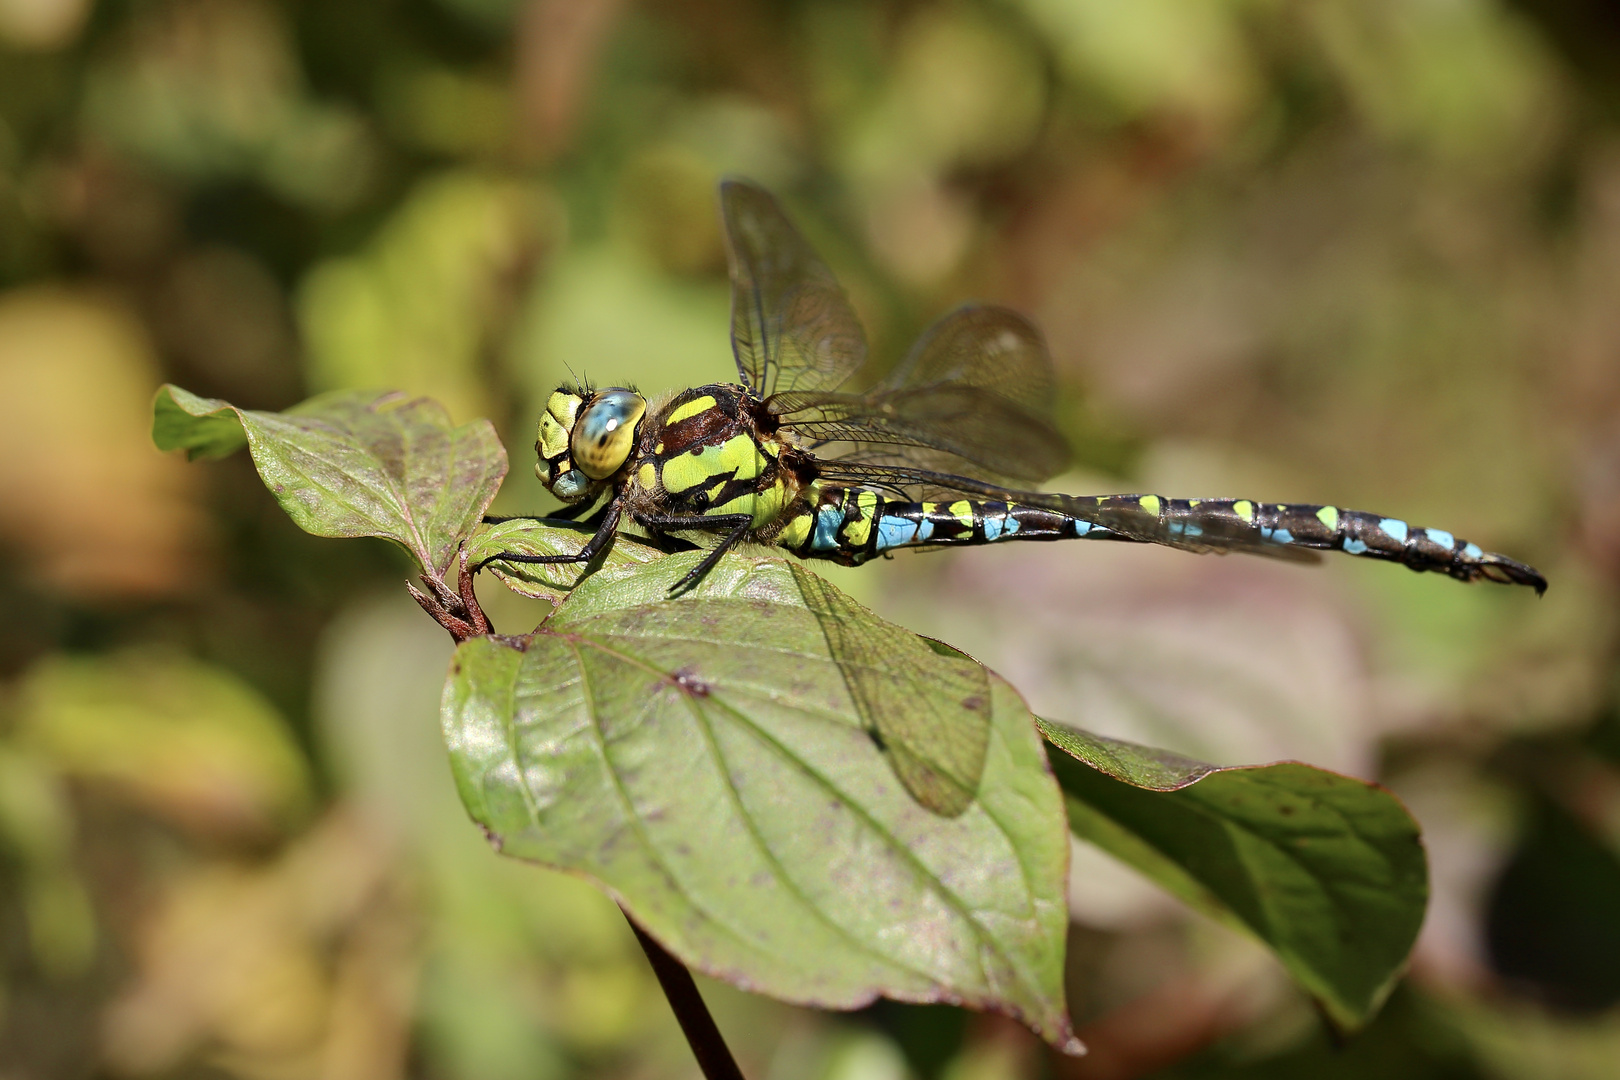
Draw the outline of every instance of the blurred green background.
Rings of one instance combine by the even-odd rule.
[[[1620,724],[1615,617],[1620,590],[1620,14],[1591,0],[0,0],[0,924],[0,1078],[691,1078],[696,1070],[619,912],[587,883],[495,858],[456,804],[435,725],[448,640],[404,595],[405,559],[382,544],[307,538],[274,507],[245,458],[192,467],[150,448],[148,403],[159,381],[271,410],[332,387],[399,387],[496,421],[514,460],[498,511],[551,505],[530,472],[533,416],[568,372],[652,390],[731,378],[727,287],[713,191],[720,175],[742,172],[774,188],[850,289],[884,363],[940,312],[971,296],[1018,306],[1048,333],[1062,388],[1056,407],[1081,465],[1059,488],[1334,502],[1439,526],[1538,565],[1554,583],[1545,599],[1345,559],[1316,570],[1103,545],[1040,545],[894,559],[835,579],[881,613],[967,649],[1009,677],[1045,715],[1224,763],[1297,758],[1386,782],[1426,828],[1435,895],[1410,975],[1372,1029],[1341,1048],[1261,949],[1193,916],[1099,853],[1075,849],[1069,998],[1092,1057],[1060,1063],[1013,1023],[935,1006],[823,1015],[703,984],[749,1076],[773,1080],[1203,1077],[1611,1078],[1620,1073]],[[484,585],[496,625],[520,631],[544,610]]]

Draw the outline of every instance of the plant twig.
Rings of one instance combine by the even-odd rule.
[[[457,645],[473,637],[493,634],[492,626],[480,606],[473,585],[473,579],[464,551],[457,554],[458,590],[451,590],[447,584],[434,573],[425,573],[418,579],[434,593],[430,596],[407,582],[407,589],[414,600],[449,632]]]
[[[706,1080],[743,1080],[743,1076],[701,996],[689,971],[648,934],[625,912],[626,917],[648,959]]]

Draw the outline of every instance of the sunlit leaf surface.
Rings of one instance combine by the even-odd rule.
[[[871,733],[823,620],[834,597],[839,624],[866,635],[905,635],[819,584],[811,598],[796,566],[730,556],[688,594],[670,600],[666,590],[702,555],[684,552],[637,570],[591,576],[520,651],[491,640],[471,640],[458,651],[444,697],[444,727],[463,801],[503,852],[589,875],[604,885],[682,960],[703,971],[790,1000],[848,1008],[882,995],[912,1001],[952,1001],[1014,1013],[1056,1044],[1069,1038],[1061,990],[1067,853],[1060,804],[1027,710],[1009,686],[987,673],[988,730],[982,771],[972,803],[950,817],[919,803]],[[907,679],[916,713],[960,711],[954,679]],[[912,639],[947,669],[969,663]]]
[[[1427,870],[1417,825],[1393,795],[1379,786],[1297,763],[1224,768],[1097,736],[1042,718],[1040,729],[1058,749],[1051,758],[1066,797],[1073,832],[1115,855],[1189,903],[1260,938],[1341,1029],[1365,1024],[1390,990],[1417,936],[1428,895]]]
[[[462,537],[476,527],[506,472],[506,453],[487,419],[455,427],[443,407],[428,399],[406,400],[402,395],[346,392],[323,395],[281,414],[239,409],[221,400],[200,398],[174,386],[164,386],[154,402],[153,438],[161,450],[185,449],[191,458],[224,456],[246,442],[262,479],[296,523],[311,534],[332,537],[376,536],[394,541],[411,553],[425,571],[442,575],[450,566]]]

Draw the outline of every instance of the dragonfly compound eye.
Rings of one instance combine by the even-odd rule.
[[[575,467],[591,479],[600,480],[610,477],[624,464],[634,445],[636,426],[646,411],[646,402],[640,395],[628,390],[615,389],[598,393],[580,412],[570,437],[570,447]]]

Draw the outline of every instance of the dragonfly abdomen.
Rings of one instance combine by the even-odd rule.
[[[1017,503],[969,500],[909,502],[886,499],[880,491],[857,487],[822,489],[819,504],[790,519],[775,541],[803,558],[820,558],[855,566],[894,549],[946,545],[979,545],[1007,540],[1126,539],[1101,526],[1052,509]]]
[[[1268,548],[1299,548],[1343,553],[1401,563],[1416,571],[1438,571],[1463,581],[1486,579],[1502,583],[1530,585],[1540,592],[1546,588],[1546,581],[1534,568],[1484,549],[1445,530],[1410,525],[1404,520],[1327,505],[1262,503],[1241,499],[1166,499],[1152,494],[1066,500],[1075,512],[1130,538],[1196,550],[1266,552]]]
[[[1545,579],[1531,567],[1483,549],[1444,530],[1412,526],[1399,519],[1323,505],[1259,503],[1241,499],[1167,499],[1153,494],[1083,498],[1055,496],[1050,504],[971,500],[910,502],[889,500],[878,490],[858,487],[822,488],[818,503],[789,519],[775,541],[804,558],[820,558],[854,565],[899,548],[948,545],[980,545],[1012,540],[1098,539],[1158,543],[1196,551],[1277,553],[1286,548],[1332,551],[1398,562],[1416,571],[1437,571],[1467,582],[1482,578],[1545,590]]]

